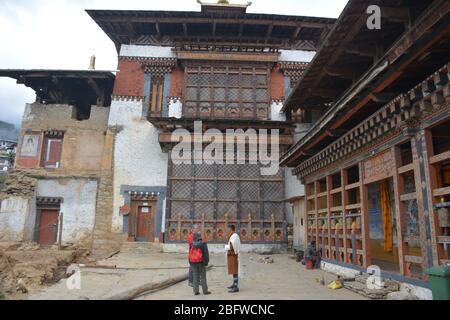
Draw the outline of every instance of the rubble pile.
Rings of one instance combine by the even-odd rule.
[[[10,196],[32,197],[34,196],[37,182],[37,179],[29,176],[25,171],[16,170],[11,172],[8,178],[5,182],[0,191],[0,199]]]
[[[370,276],[367,274],[362,274],[364,275],[359,275],[352,279],[345,279],[343,282],[343,287],[347,289],[362,295],[371,299],[378,300],[382,300],[387,299],[388,295],[392,293],[400,291],[400,283],[396,281],[385,279],[383,281],[383,287],[378,287],[374,284],[370,285],[370,280],[368,286],[368,281]]]
[[[0,290],[7,298],[18,299],[24,299],[28,293],[36,291],[45,286],[53,284],[66,277],[66,273],[67,267],[74,263],[84,263],[88,260],[89,252],[85,250],[76,249],[70,250],[59,250],[55,247],[41,249],[38,244],[28,243],[21,244],[0,244]]]
[[[274,263],[274,259],[271,257],[263,257],[265,258],[260,258],[259,261],[259,263],[266,264],[272,264]]]

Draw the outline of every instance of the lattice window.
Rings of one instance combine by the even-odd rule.
[[[268,67],[260,65],[251,66],[238,64],[231,65],[227,67],[217,64],[210,64],[212,65],[186,66],[186,87],[184,99],[184,113],[186,117],[191,117],[198,116],[202,118],[210,117],[225,118],[237,118],[241,117],[248,118],[267,119],[269,102],[270,102],[268,83],[269,71]],[[201,105],[201,102],[209,102],[212,109],[212,113],[205,111],[205,107]],[[216,108],[223,109],[216,112]],[[202,107],[204,112],[199,111]],[[226,112],[222,111],[225,107]]]
[[[215,220],[214,225],[217,230],[225,230],[225,220],[245,223],[250,217],[256,231],[261,224],[272,226],[272,214],[277,222],[284,222],[283,181],[282,175],[277,181],[274,176],[269,177],[261,176],[260,166],[247,164],[243,165],[209,165],[205,164],[197,165],[176,165],[172,163],[171,174],[169,178],[171,187],[167,219],[172,220],[178,220],[181,225],[190,224],[193,220],[197,223],[210,223]],[[210,230],[215,232],[211,236],[215,242],[224,240],[210,225]],[[267,237],[261,237],[257,234],[246,240],[261,241],[269,241]],[[174,241],[184,241],[180,238],[168,235]],[[178,234],[182,231],[177,230]]]
[[[207,199],[214,198],[215,194],[215,182],[213,181],[196,181],[195,184],[195,198],[198,199]]]
[[[214,177],[215,175],[215,165],[201,164],[199,165],[195,165],[195,175],[198,177]]]
[[[173,181],[172,184],[172,198],[179,199],[187,199],[191,198],[191,189],[192,189],[190,181]]]
[[[276,220],[283,220],[284,216],[284,204],[281,202],[265,202],[264,205],[263,214],[263,218],[267,220],[271,219],[273,214],[275,219]]]
[[[245,165],[241,165],[241,175],[242,177],[253,178],[259,177],[261,173],[261,169],[260,169],[259,165],[255,165],[247,164]]]
[[[214,204],[210,202],[197,202],[194,204],[194,208],[195,216],[200,217],[205,217],[206,220],[210,220],[214,219]]]
[[[191,202],[185,202],[173,201],[171,207],[171,218],[176,219],[190,219],[191,206]]]
[[[258,201],[260,197],[259,195],[260,191],[259,184],[258,182],[250,182],[244,181],[242,182],[241,183],[241,187],[240,191],[241,193],[241,197],[243,200],[247,200]]]
[[[254,220],[259,220],[260,218],[260,208],[259,203],[255,202],[242,202],[241,205],[241,214],[243,219],[247,219],[249,216],[250,215],[253,221]]]
[[[179,177],[188,177],[192,176],[192,165],[184,164],[174,164],[172,168],[173,168],[173,175]]]
[[[239,165],[233,164],[229,164],[231,165],[222,165],[218,166],[218,176],[221,177],[237,177],[238,175],[238,173]]]
[[[264,200],[278,200],[282,198],[283,198],[283,190],[284,189],[280,188],[279,183],[275,182],[263,182],[262,185],[262,195]]]
[[[235,202],[219,202],[217,205],[217,219],[221,220],[225,219],[225,215],[227,215],[228,219],[236,219],[237,217],[237,203]]]
[[[236,199],[238,198],[237,191],[238,185],[237,181],[219,181],[218,184],[218,198],[221,199]]]

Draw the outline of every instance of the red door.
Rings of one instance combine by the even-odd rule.
[[[152,230],[153,225],[152,221],[153,215],[153,207],[151,206],[141,207],[142,206],[138,207],[137,220],[137,225],[136,240],[142,242],[147,242],[151,240]]]
[[[58,210],[46,209],[41,209],[38,237],[38,243],[42,245],[52,245],[56,243],[57,237]]]

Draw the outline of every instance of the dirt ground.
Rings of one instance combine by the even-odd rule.
[[[59,251],[57,247],[41,248],[38,245],[30,243],[0,243],[0,296],[3,295],[6,300],[18,300],[27,299],[29,295],[34,293],[45,287],[50,286],[56,283],[61,279],[66,277],[66,270],[68,266],[75,262],[79,263],[88,261],[89,251],[73,247],[69,247]]]
[[[189,268],[186,254],[166,254],[157,250],[125,249],[111,258],[94,262],[89,255],[89,251],[69,246],[59,251],[57,247],[41,248],[35,244],[0,243],[0,300],[2,291],[7,300],[29,299],[34,300],[105,300],[146,284],[159,284],[174,279],[185,279]],[[255,254],[242,254],[240,287],[241,291],[237,294],[229,294],[227,288],[233,280],[227,274],[225,254],[211,254],[212,269],[207,273],[209,288],[213,294],[209,296],[194,296],[193,291],[185,281],[151,293],[146,293],[134,298],[138,300],[201,300],[206,299],[237,300],[331,300],[357,300],[365,298],[346,289],[334,290],[329,289],[324,285],[336,280],[336,276],[320,270],[307,270],[287,254],[278,254],[270,256]],[[73,264],[81,265],[80,288],[69,288],[66,273],[67,267]]]

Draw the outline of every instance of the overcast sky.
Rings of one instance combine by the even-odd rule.
[[[46,0],[0,0],[0,69],[18,68],[23,69],[37,68],[42,69],[87,69],[90,57],[93,53],[97,58],[96,68],[104,70],[115,70],[117,66],[117,56],[115,48],[112,42],[86,13],[84,9],[118,9],[141,10],[176,10],[199,11],[201,6],[194,0]],[[337,18],[348,0],[255,0],[247,12],[261,13],[299,15]],[[20,124],[25,103],[33,102],[35,98],[34,92],[22,85],[17,85],[14,79],[0,78],[0,120]],[[246,1],[235,0],[230,3],[246,3]],[[211,0],[207,2],[216,2]]]

